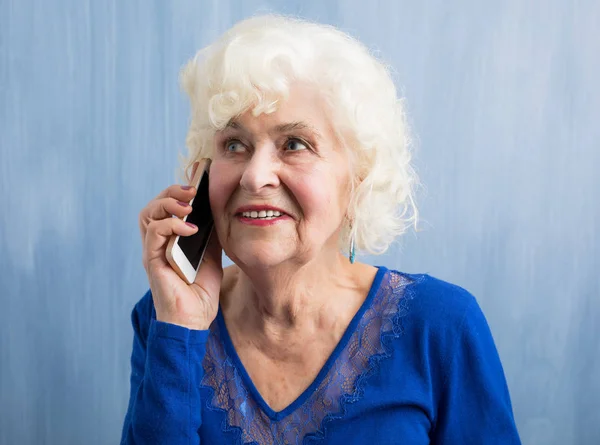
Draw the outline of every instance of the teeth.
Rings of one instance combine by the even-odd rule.
[[[278,211],[266,210],[268,211],[262,210],[260,211],[242,212],[242,216],[248,218],[254,218],[259,219],[257,218],[266,219],[272,219],[278,217],[282,215],[282,213]]]

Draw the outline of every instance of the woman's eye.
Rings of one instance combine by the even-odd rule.
[[[300,151],[308,149],[307,145],[303,142],[301,140],[295,139],[289,139],[286,143],[286,148],[290,151]]]
[[[241,142],[233,140],[228,142],[227,142],[225,146],[227,152],[235,153],[240,152],[242,152],[245,148]]]

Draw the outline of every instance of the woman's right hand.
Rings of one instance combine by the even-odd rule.
[[[190,202],[196,194],[196,188],[185,190],[179,185],[172,185],[163,191],[140,212],[139,220],[143,249],[143,264],[147,273],[156,313],[157,320],[197,330],[207,330],[217,314],[223,270],[221,260],[222,250],[215,230],[211,235],[203,260],[193,284],[188,284],[173,270],[166,257],[166,248],[172,235],[188,236],[193,234],[199,229],[188,226],[181,218],[191,212]],[[192,178],[199,164],[196,163],[193,167]],[[183,206],[177,201],[188,204]]]

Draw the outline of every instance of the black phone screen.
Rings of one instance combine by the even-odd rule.
[[[213,224],[213,219],[210,206],[208,187],[208,172],[205,171],[198,187],[196,195],[191,203],[192,211],[187,217],[186,222],[194,223],[198,228],[197,232],[190,236],[179,236],[177,243],[195,270],[197,269],[200,262],[210,235]]]

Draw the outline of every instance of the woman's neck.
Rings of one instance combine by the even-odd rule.
[[[330,258],[326,261],[314,261],[301,267],[282,265],[273,270],[244,272],[235,266],[230,284],[226,286],[226,298],[223,305],[224,314],[229,324],[241,336],[249,338],[262,349],[282,345],[297,343],[304,338],[311,338],[323,331],[338,331],[340,338],[351,319],[360,307],[366,296],[376,273],[376,268],[358,263],[352,265],[340,253],[334,259]]]

